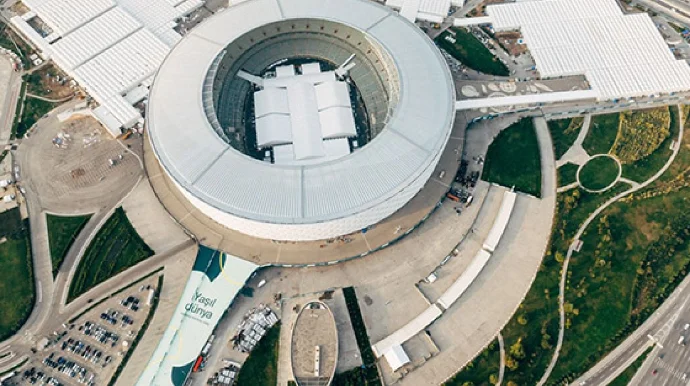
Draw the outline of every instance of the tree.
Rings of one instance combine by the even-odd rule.
[[[519,360],[524,358],[525,354],[524,349],[522,343],[522,338],[518,338],[518,339],[510,348],[510,355],[514,357],[515,359]]]
[[[513,381],[508,381],[506,384],[506,386],[518,386],[517,383],[516,383]]]
[[[523,325],[523,326],[527,324],[527,319],[524,314],[522,314],[518,316],[517,320],[518,324]]]
[[[489,379],[490,384],[494,385],[498,383],[498,376],[495,374],[490,374]]]
[[[463,385],[460,386],[474,386],[474,383],[470,381],[467,381],[461,384]]]
[[[514,371],[518,368],[518,363],[512,356],[508,355],[506,355],[505,360],[505,365],[509,370]]]

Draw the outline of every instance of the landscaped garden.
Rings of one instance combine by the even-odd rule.
[[[47,218],[48,236],[52,263],[53,277],[55,277],[69,249],[81,230],[91,217],[91,215],[79,216],[60,216],[48,214]]]
[[[586,189],[592,191],[599,191],[606,188],[615,182],[619,175],[621,169],[618,163],[614,158],[607,155],[601,155],[590,159],[578,172],[578,178],[581,186]]]
[[[610,151],[613,145],[616,140],[619,128],[619,113],[612,113],[614,114],[597,115],[593,116],[590,125],[589,131],[582,144],[583,148],[589,155],[606,154]]]
[[[571,163],[566,163],[557,169],[558,186],[561,187],[569,185],[577,181],[577,173],[579,166],[575,164]]]
[[[679,113],[676,105],[669,108],[663,108],[647,110],[641,110],[633,117],[648,134],[636,133],[630,129],[626,129],[627,135],[620,134],[622,151],[627,153],[617,154],[623,164],[623,176],[638,182],[642,182],[652,177],[667,161],[673,152],[671,144],[678,140],[679,126]],[[632,120],[626,119],[621,127],[622,132],[624,126],[628,126]],[[634,140],[625,139],[631,135],[638,137]],[[623,118],[632,115],[629,113],[624,113]],[[635,161],[627,162],[628,158]],[[633,152],[636,154],[626,154]]]
[[[153,255],[153,251],[148,247],[137,233],[127,218],[123,208],[117,208],[113,214],[106,222],[88,247],[80,262],[69,289],[68,302],[73,300],[90,289],[104,281]]]
[[[20,216],[19,209],[15,208],[0,214],[0,271],[3,275],[3,279],[0,283],[0,303],[3,307],[0,313],[0,342],[14,334],[24,323],[30,314],[34,303],[35,293],[33,276],[29,225],[28,220],[22,221]]]
[[[486,156],[482,176],[483,180],[501,185],[509,188],[514,187],[516,191],[527,193],[537,197],[541,197],[541,164],[539,146],[532,118],[524,118],[500,132],[489,147]]]
[[[581,117],[577,117],[573,118],[569,118],[556,120],[552,120],[547,122],[552,139],[554,150],[556,160],[560,159],[574,143],[579,133],[582,128],[584,119]]]
[[[281,323],[279,322],[266,332],[263,338],[259,341],[242,366],[237,377],[236,384],[244,386],[275,386],[277,383],[277,376],[280,334]]]
[[[520,346],[513,351],[519,355],[507,353],[504,383],[513,382],[518,385],[535,385],[545,370],[552,356],[558,334],[558,300],[560,273],[567,251],[578,228],[595,209],[616,194],[628,189],[629,185],[619,182],[615,187],[602,194],[589,193],[579,188],[572,189],[557,195],[556,212],[554,219],[553,231],[547,251],[532,286],[517,311],[502,331],[506,347]],[[467,371],[471,374],[484,370],[464,368],[457,376],[464,377]]]
[[[614,348],[643,322],[666,298],[690,269],[690,216],[685,209],[690,198],[690,147],[685,145],[664,175],[647,187],[614,203],[595,218],[580,238],[581,244],[570,259],[565,292],[565,336],[558,360],[546,385],[563,385],[573,381]],[[557,211],[549,247],[531,289],[516,313],[502,331],[507,347],[520,343],[524,354],[517,358],[507,351],[505,382],[512,381],[520,385],[538,383],[553,355],[559,327],[558,299],[560,271],[573,237],[582,223],[594,210],[616,194],[631,187],[620,182],[604,193],[588,193],[579,187],[557,195]],[[683,144],[690,143],[690,130],[685,129]],[[672,110],[670,120],[679,119]],[[465,368],[461,374],[478,370]],[[656,150],[647,154],[645,158],[653,157]],[[663,149],[664,138],[657,150]]]
[[[466,66],[476,71],[492,75],[503,76],[509,75],[509,71],[506,65],[493,55],[490,50],[469,31],[464,28],[452,28],[439,35],[436,39],[436,43],[443,49]]]

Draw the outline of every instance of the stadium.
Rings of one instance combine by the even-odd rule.
[[[420,29],[391,10],[368,0],[304,0],[296,1],[257,0],[236,5],[214,16],[193,30],[173,48],[155,77],[147,110],[147,157],[155,156],[155,163],[188,212],[195,212],[228,229],[259,239],[290,241],[324,240],[363,231],[387,218],[410,202],[429,181],[448,143],[455,116],[455,91],[450,72],[437,47]],[[173,217],[184,226],[184,215],[161,200]]]

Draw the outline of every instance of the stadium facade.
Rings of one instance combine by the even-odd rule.
[[[418,27],[389,9],[368,0],[339,1],[335,0],[257,0],[233,6],[196,27],[173,49],[157,73],[151,90],[147,116],[147,127],[151,147],[161,167],[184,197],[202,213],[225,227],[262,239],[301,241],[329,239],[366,229],[398,211],[422,189],[430,178],[449,139],[454,120],[455,89],[448,66],[434,44]],[[350,106],[343,106],[343,95],[350,96]]]

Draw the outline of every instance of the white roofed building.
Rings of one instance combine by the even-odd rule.
[[[114,135],[120,134],[120,128],[129,128],[142,118],[141,113],[124,97],[133,90],[149,88],[154,74],[170,50],[182,37],[174,29],[179,18],[195,10],[203,4],[203,0],[47,0],[24,0],[24,4],[31,10],[27,14],[11,18],[12,24],[38,48],[45,59],[51,59],[64,71],[78,82],[100,105],[93,113]],[[35,18],[43,23],[29,23]],[[40,25],[41,31],[37,30],[31,25]],[[137,91],[137,101],[143,99]]]
[[[279,164],[290,164],[311,163],[327,159],[332,160],[350,153],[348,138],[357,136],[350,98],[349,87],[346,82],[337,80],[334,70],[322,73],[318,63],[309,63],[304,65],[301,74],[296,74],[294,65],[278,66],[275,70],[275,78],[264,79],[260,86],[264,88],[254,93],[257,145],[261,149],[272,148],[274,153],[273,162]]]
[[[690,90],[690,66],[684,61],[676,59],[651,19],[647,14],[624,14],[615,0],[525,0],[518,2],[491,4],[486,7],[487,18],[481,18],[481,22],[490,22],[497,31],[520,30],[541,76],[547,78],[574,75],[585,75],[599,100],[666,94]]]

